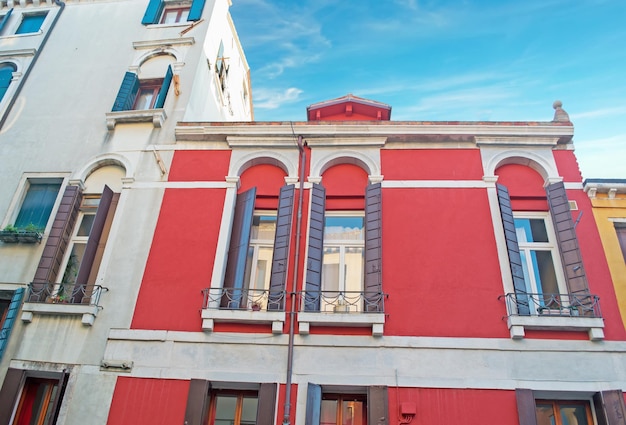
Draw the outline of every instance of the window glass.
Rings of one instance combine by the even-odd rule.
[[[10,84],[12,79],[13,73],[17,69],[12,65],[8,64],[0,65],[0,101],[3,98]]]
[[[345,395],[325,395],[321,403],[321,408],[320,425],[366,425],[366,402],[362,397]]]
[[[214,425],[255,425],[256,421],[258,402],[258,398],[255,394],[247,393],[239,393],[223,394],[217,393],[214,397],[212,411],[210,415],[214,420],[208,422]]]
[[[149,82],[140,82],[140,86],[135,103],[134,108],[136,110],[145,110],[153,108],[160,90],[163,81],[151,81]]]
[[[38,32],[40,29],[46,17],[46,14],[35,14],[31,15],[23,15],[22,20],[15,34],[22,34]]]
[[[32,224],[38,228],[42,229],[46,227],[49,217],[57,197],[61,185],[60,183],[40,184],[42,183],[31,182],[23,202],[17,218],[14,225],[19,228],[23,228]]]
[[[58,392],[58,381],[47,379],[27,378],[22,392],[15,419],[13,423],[18,424],[33,424],[52,425],[55,413],[53,408]]]
[[[589,402],[577,401],[560,401],[562,400],[548,401],[537,401],[536,407],[537,425],[593,425],[591,414]]]
[[[245,271],[245,280],[248,284],[248,308],[254,308],[265,309],[267,304],[266,292],[269,288],[271,273],[271,267],[273,255],[273,248],[276,229],[276,216],[269,213],[254,213]]]
[[[174,8],[176,7],[171,7],[165,9],[162,15],[160,23],[165,24],[169,24],[183,22],[187,21],[188,16],[190,8],[188,7],[182,7]]]
[[[615,223],[615,229],[617,234],[618,240],[624,259],[625,263],[626,261],[626,223],[620,223]]]

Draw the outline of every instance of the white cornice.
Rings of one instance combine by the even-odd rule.
[[[137,50],[142,49],[150,49],[157,48],[165,46],[180,45],[191,45],[195,43],[194,37],[185,37],[183,38],[174,38],[155,40],[141,41],[133,42],[133,48]]]
[[[513,146],[517,145],[522,146],[556,146],[559,140],[559,137],[539,137],[515,136],[475,136],[476,145],[500,145]]]

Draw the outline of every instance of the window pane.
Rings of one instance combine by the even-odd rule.
[[[364,424],[364,403],[360,401],[343,401],[343,407],[341,425],[359,425]]]
[[[324,240],[363,240],[364,238],[363,226],[364,218],[363,217],[335,216],[325,217]]]
[[[163,14],[162,23],[174,23],[178,22],[177,17],[178,19],[178,10],[165,10]]]
[[[256,397],[244,397],[242,403],[241,420],[240,425],[256,425],[256,418],[258,401]]]
[[[16,34],[22,34],[38,32],[46,17],[46,14],[38,14],[36,15],[23,15],[22,21],[17,29]]]
[[[78,243],[74,243],[63,277],[62,282],[64,284],[74,284],[85,252],[86,243]]]
[[[362,291],[364,255],[364,249],[361,247],[345,247],[345,278],[344,287],[346,291]]]
[[[552,255],[550,251],[531,251],[532,261],[533,259],[533,265],[538,292],[542,294],[557,294],[559,293]]]
[[[79,228],[77,232],[77,236],[89,236],[95,218],[95,214],[84,214],[81,221]]]
[[[555,417],[552,404],[537,404],[536,409],[537,425],[555,425]]]
[[[154,94],[155,90],[152,88],[148,88],[146,89],[142,88],[139,93],[137,99],[134,110],[143,110],[150,109],[153,104]]]
[[[15,227],[22,228],[32,224],[41,229],[45,228],[59,191],[60,187],[60,183],[44,184],[31,183],[23,202],[19,213],[15,223]]]
[[[321,405],[321,410],[320,425],[337,425],[337,406],[338,400],[322,400]]]
[[[522,243],[529,242],[548,242],[547,230],[543,219],[517,218],[514,220],[518,238],[518,242]]]
[[[253,217],[253,221],[251,233],[251,239],[255,240],[256,239],[271,241],[273,243],[275,235],[276,227],[276,216],[256,215]]]
[[[584,405],[577,405],[559,404],[560,415],[562,420],[562,425],[588,425],[586,410]]]
[[[216,399],[215,425],[230,425],[234,424],[235,416],[236,412],[237,398],[236,396],[218,395]]]

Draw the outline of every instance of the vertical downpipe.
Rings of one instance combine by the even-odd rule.
[[[287,371],[283,421],[283,425],[290,425],[291,395],[291,391],[293,368],[294,340],[295,332],[296,296],[299,266],[299,255],[301,247],[301,227],[303,200],[304,178],[306,158],[306,152],[304,148],[303,140],[302,136],[298,136],[297,142],[299,151],[300,159],[299,194],[296,227],[296,248],[294,260],[295,261],[293,278],[291,290],[289,294],[291,301],[288,348]]]

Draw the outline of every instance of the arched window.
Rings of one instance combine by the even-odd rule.
[[[16,71],[16,67],[12,64],[5,64],[0,64],[0,100],[2,100],[11,82],[12,78],[12,74]]]

